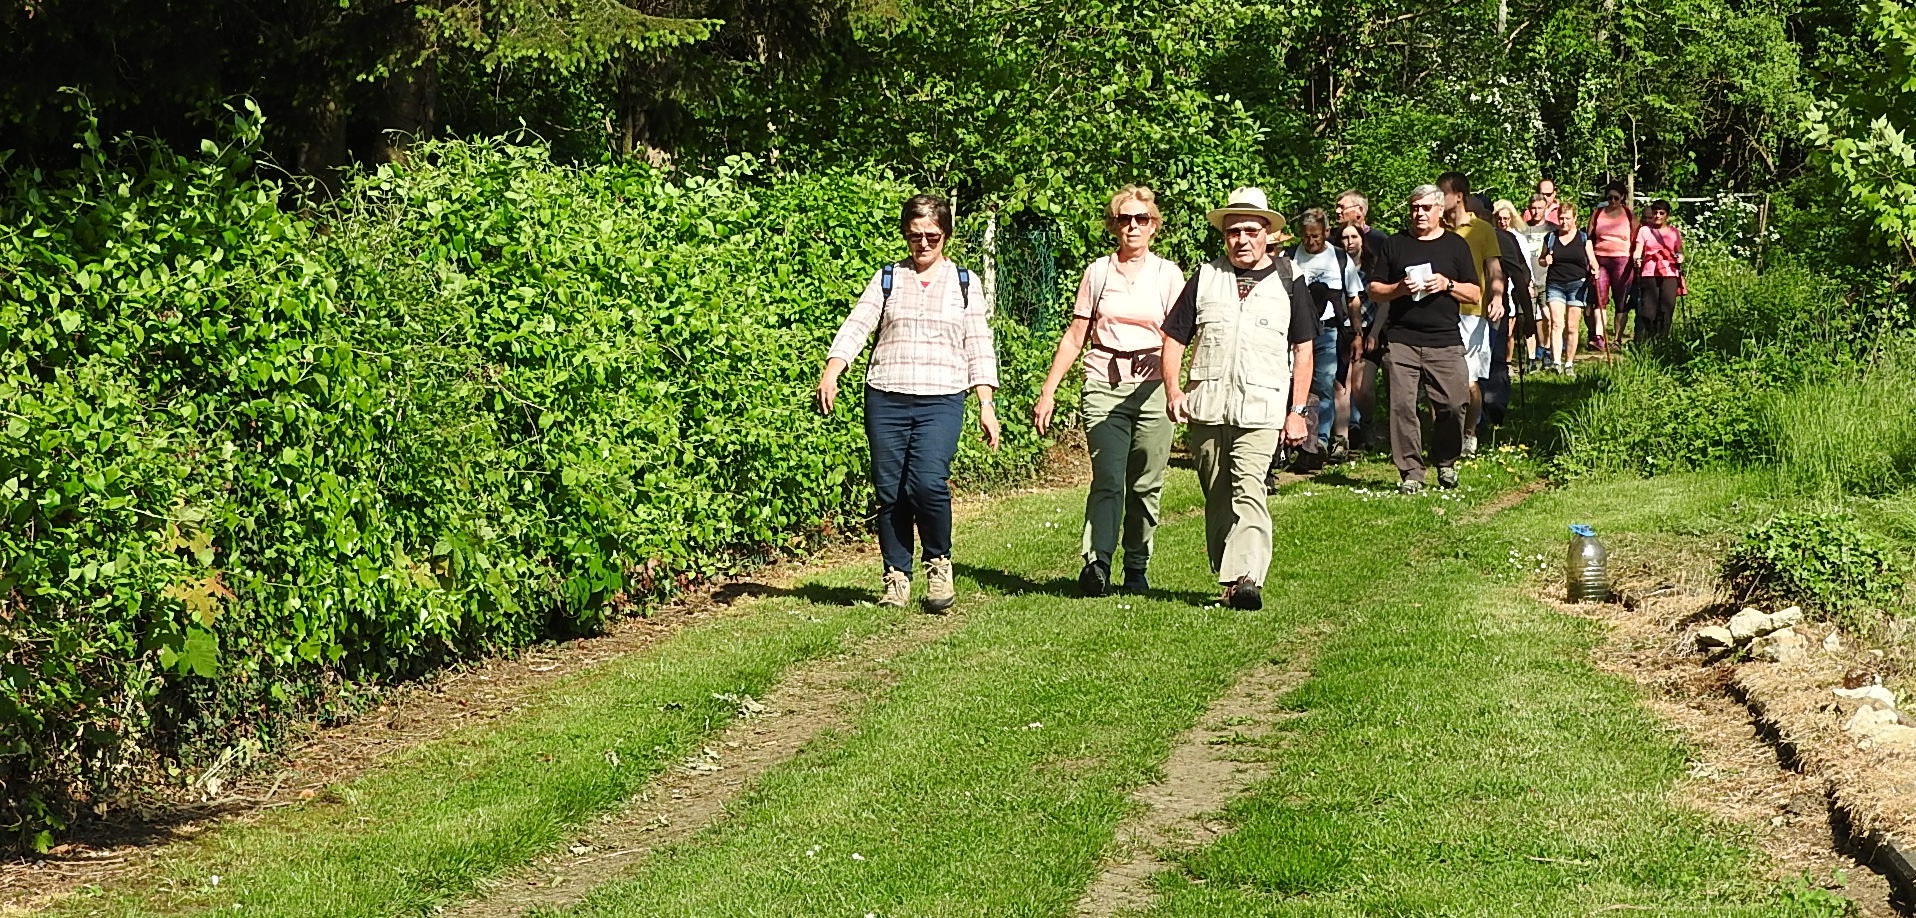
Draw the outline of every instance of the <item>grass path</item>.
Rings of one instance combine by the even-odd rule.
[[[1466,492],[1403,498],[1382,492],[1392,474],[1383,462],[1288,487],[1274,502],[1278,544],[1264,612],[1214,609],[1190,473],[1174,474],[1151,597],[1075,598],[1078,495],[1059,491],[1006,498],[967,519],[959,532],[961,613],[937,629],[844,597],[875,578],[871,564],[824,571],[808,584],[561,684],[545,701],[506,721],[435,743],[315,804],[178,847],[157,876],[62,903],[53,915],[233,915],[332,918],[489,912],[475,895],[615,813],[735,722],[739,696],[782,692],[857,648],[896,642],[882,676],[859,668],[854,702],[792,755],[768,756],[676,841],[626,864],[582,898],[550,899],[535,915],[614,916],[1063,916],[1129,906],[1151,915],[1819,915],[1790,904],[1739,833],[1667,802],[1685,762],[1679,742],[1638,706],[1632,687],[1587,665],[1594,627],[1528,600],[1501,554],[1504,513],[1475,517],[1522,478],[1487,460],[1466,472]],[[1139,831],[1154,786],[1167,791],[1196,727],[1249,762],[1255,782],[1201,833]],[[1172,869],[1115,900],[1086,895],[1110,871],[1136,859],[1140,841]],[[1249,693],[1245,675],[1296,669],[1312,675]],[[1220,701],[1251,708],[1259,727],[1231,734]],[[1525,539],[1546,523],[1525,513]]]

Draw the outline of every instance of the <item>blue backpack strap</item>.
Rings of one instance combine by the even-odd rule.
[[[956,268],[961,291],[961,297],[963,308],[969,309],[969,289],[971,281],[971,274],[967,268],[961,267]]]
[[[882,268],[881,279],[882,305],[887,305],[893,289],[894,282],[895,264],[888,264]]]

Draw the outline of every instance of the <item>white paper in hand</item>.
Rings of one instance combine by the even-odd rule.
[[[1431,263],[1421,263],[1414,265],[1407,266],[1405,270],[1405,279],[1414,285],[1421,285],[1430,280],[1433,274]],[[1423,292],[1419,292],[1412,295],[1413,301],[1421,302],[1428,294]]]

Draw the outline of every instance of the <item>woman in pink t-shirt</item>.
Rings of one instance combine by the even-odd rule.
[[[1150,242],[1162,224],[1152,189],[1128,185],[1110,198],[1105,225],[1118,239],[1117,251],[1090,264],[1082,277],[1071,322],[1059,343],[1033,413],[1037,431],[1045,434],[1055,413],[1055,393],[1074,363],[1081,363],[1085,375],[1083,411],[1092,466],[1082,547],[1084,562],[1079,585],[1087,597],[1110,592],[1112,565],[1122,536],[1123,589],[1130,593],[1148,590],[1146,571],[1159,514],[1159,503],[1175,427],[1167,412],[1160,352],[1163,322],[1185,284],[1180,266],[1149,251]]]
[[[1671,205],[1666,199],[1653,201],[1647,212],[1645,224],[1638,230],[1631,259],[1637,270],[1640,304],[1637,311],[1636,336],[1641,343],[1669,332],[1679,289],[1683,258],[1681,233],[1669,223]]]
[[[1627,201],[1627,194],[1622,184],[1612,184],[1605,189],[1604,203],[1593,211],[1588,230],[1597,260],[1595,273],[1596,295],[1591,314],[1594,322],[1592,348],[1600,352],[1610,349],[1604,335],[1606,320],[1604,303],[1609,302],[1616,314],[1614,336],[1621,343],[1625,326],[1625,315],[1629,309],[1627,293],[1635,278],[1631,268],[1631,249],[1638,225],[1636,216]]]

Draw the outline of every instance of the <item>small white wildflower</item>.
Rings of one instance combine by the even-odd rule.
[[[850,859],[857,861],[864,861],[865,859],[863,855],[859,853],[855,852],[850,855]]]

